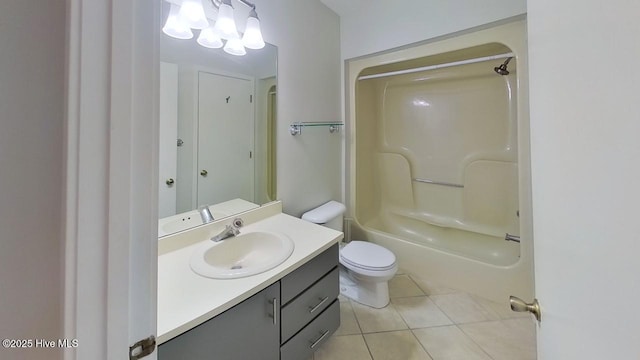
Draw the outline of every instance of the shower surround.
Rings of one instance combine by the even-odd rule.
[[[506,303],[509,295],[530,298],[533,291],[528,119],[527,112],[525,23],[519,21],[377,56],[348,62],[350,89],[349,138],[353,140],[349,149],[349,235],[355,239],[364,239],[383,245],[396,253],[401,268],[415,276]],[[505,241],[505,234],[520,236],[521,242]]]

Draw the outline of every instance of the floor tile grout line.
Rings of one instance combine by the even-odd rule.
[[[408,296],[391,296],[390,298],[391,300],[396,299],[408,298],[425,297],[429,298],[429,296],[427,295],[412,295]]]
[[[360,333],[361,335],[364,334],[357,315],[354,306],[353,308],[353,303],[351,299],[346,299],[348,300],[355,319]]]
[[[397,296],[390,298],[390,304],[393,308],[392,310],[398,314],[406,327],[405,329],[400,329],[380,330],[368,332],[363,332],[361,321],[355,310],[356,304],[361,304],[349,298],[344,298],[353,314],[359,333],[355,334],[349,334],[333,335],[338,337],[359,335],[363,340],[369,354],[371,360],[375,360],[373,351],[367,339],[367,336],[371,337],[375,334],[396,333],[409,330],[414,339],[432,360],[434,360],[434,358],[425,346],[418,338],[415,332],[424,329],[429,329],[455,326],[456,330],[463,334],[464,339],[479,348],[482,353],[490,360],[495,360],[493,356],[488,352],[489,347],[486,349],[469,334],[463,329],[469,325],[488,323],[498,323],[505,324],[509,321],[517,321],[522,318],[517,316],[508,317],[504,317],[491,304],[482,302],[470,293],[452,289],[452,292],[429,295],[415,281],[410,275],[406,274],[406,277],[421,291],[425,293],[421,295]],[[407,298],[421,298],[426,297],[451,323],[431,326],[411,328],[405,318],[396,306],[393,300]],[[456,323],[435,301],[431,296],[450,296],[456,294],[460,294],[468,296],[473,304],[477,305],[482,311],[482,320]],[[405,287],[399,287],[399,289],[407,290],[412,286],[409,284]],[[312,354],[311,360],[315,359],[315,354]],[[382,334],[382,338],[387,337]],[[446,300],[443,304],[447,304]]]
[[[426,348],[422,342],[418,339],[413,330],[414,329],[409,329],[411,333],[414,338],[432,360],[435,360],[434,355],[433,357],[427,348]]]
[[[421,290],[428,296],[437,295],[445,295],[459,293],[463,292],[463,291],[458,289],[450,288],[447,287],[446,289],[451,290],[441,294],[427,294],[428,291],[424,289],[419,285],[417,281],[413,279],[413,275],[408,274],[408,275],[411,279],[418,287]]]
[[[518,318],[518,316],[516,312],[510,312],[509,315],[504,315],[500,312],[489,305],[485,306],[486,305],[478,301],[478,298],[483,300],[483,298],[480,297],[476,295],[470,294],[470,297],[478,304],[485,309],[485,311],[492,313],[496,316],[498,320],[505,320],[514,318]],[[484,300],[486,300],[497,304],[500,305],[499,303],[488,299],[484,299]]]
[[[400,311],[394,306],[393,307],[396,312],[400,317],[400,318],[406,327],[406,329],[410,329],[408,322],[405,320]],[[392,300],[389,300],[389,304],[386,306],[390,306],[393,305],[391,301]]]
[[[410,331],[411,328],[408,323],[406,319],[404,317],[401,312],[396,309],[397,312],[400,317],[407,327],[407,329],[409,329]],[[390,304],[392,304],[391,298],[390,300]]]
[[[464,331],[465,330],[457,325],[456,325],[461,332],[472,342],[478,346],[482,351],[484,353],[488,356],[489,359],[494,360],[493,356],[487,352],[483,346],[482,346],[466,332]],[[499,320],[497,321],[502,321],[500,320]]]
[[[422,289],[412,277],[408,274],[406,274],[407,277],[412,284],[423,293],[424,296],[428,296],[424,290],[425,289]]]
[[[400,318],[406,327],[405,329],[395,329],[379,331],[369,332],[364,332],[361,327],[359,323],[358,317],[356,312],[354,308],[354,314],[360,328],[361,333],[364,334],[380,332],[397,331],[410,329],[409,325],[408,324],[402,316],[402,314],[393,306],[394,311],[400,316]],[[387,308],[387,307],[392,305],[392,304],[391,300],[388,305],[381,309]],[[376,310],[382,310],[380,309],[372,308]],[[366,307],[368,306],[366,305],[360,304],[362,305]]]
[[[457,325],[462,324],[468,324],[486,322],[495,321],[499,321],[503,320],[499,314],[493,310],[489,311],[481,304],[475,300],[471,294],[464,292],[460,293],[467,295],[474,304],[482,309],[486,312],[493,312],[497,319],[492,319],[488,318],[484,313],[482,315],[484,319],[476,321],[458,322],[454,321],[444,310],[445,309],[440,308],[435,300],[431,299],[434,303],[453,323]],[[444,294],[447,295],[452,295],[450,294]]]
[[[497,322],[501,322],[504,320],[483,320],[479,321],[460,323],[456,323],[452,322],[449,324],[442,324],[430,326],[410,327],[406,329],[381,330],[378,331],[362,332],[359,334],[372,334],[387,333],[399,331],[410,330],[414,330],[429,329],[446,327],[451,326],[470,325],[488,323]],[[333,335],[335,336],[339,336],[358,335],[356,334],[343,334],[339,335]],[[508,319],[511,320],[513,319]]]
[[[441,325],[444,326],[454,326],[467,338],[473,343],[485,354],[486,354],[489,359],[494,360],[492,356],[470,336],[459,326],[460,324],[456,322],[434,301],[428,296],[427,297],[452,323],[448,325]],[[474,304],[475,304],[486,310],[485,308],[469,295]],[[469,322],[471,323],[488,322],[492,321],[483,316],[485,320],[477,322]],[[427,349],[418,341],[424,350],[433,358]],[[416,336],[413,331],[410,327],[411,333],[415,338]],[[400,312],[400,316],[404,322],[404,318]],[[501,319],[496,321],[502,321]],[[432,326],[427,328],[433,328]],[[464,324],[469,324],[467,323],[461,323]],[[500,316],[497,317],[500,318]]]
[[[438,305],[433,299],[429,298],[436,307],[437,308],[445,315],[453,325],[456,325],[456,322],[441,308]]]
[[[362,337],[368,352],[369,352],[369,355],[372,360],[375,360],[373,354],[371,350],[364,334],[361,334]]]

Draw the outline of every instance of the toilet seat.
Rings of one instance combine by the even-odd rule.
[[[394,254],[386,248],[376,244],[364,241],[352,241],[343,247],[340,252],[340,262],[349,267],[371,271],[387,271],[396,268],[396,259]]]

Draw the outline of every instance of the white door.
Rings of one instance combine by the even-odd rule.
[[[65,153],[67,158],[64,195],[65,203],[63,221],[65,229],[64,264],[65,268],[63,338],[79,340],[76,348],[50,349],[51,358],[78,359],[128,359],[131,345],[156,333],[157,236],[158,120],[159,99],[158,95],[159,65],[158,61],[160,1],[128,1],[118,0],[94,1],[68,0],[67,5],[67,89],[67,111]],[[143,359],[156,360],[156,352]]]
[[[638,227],[640,215],[640,113],[638,109],[640,76],[639,67],[640,6],[637,1],[617,0],[606,2],[575,0],[527,0],[529,41],[533,214],[535,241],[535,273],[536,295],[542,307],[542,321],[538,328],[538,356],[540,360],[640,359],[640,312],[635,304],[640,297],[640,231]]]
[[[160,111],[159,116],[160,120],[159,137],[159,201],[158,206],[159,218],[170,216],[176,214],[176,193],[177,169],[177,131],[178,109],[178,66],[175,64],[160,62]]]
[[[251,79],[214,74],[206,72],[199,72],[198,99],[198,144],[197,193],[198,205],[213,204],[237,198],[253,202],[253,180],[254,176],[253,155],[253,125],[254,117],[253,94],[253,83]]]

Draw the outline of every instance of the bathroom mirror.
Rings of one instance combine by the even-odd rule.
[[[221,49],[211,49],[200,46],[196,41],[198,34],[196,29],[191,40],[179,40],[161,33],[160,50],[160,112],[159,237],[203,224],[196,208],[208,204],[215,219],[230,216],[276,199],[275,159],[276,86],[277,82],[277,48],[270,44],[259,50],[248,49],[245,56],[229,55]],[[166,2],[163,6],[164,19],[168,15],[169,7]]]

